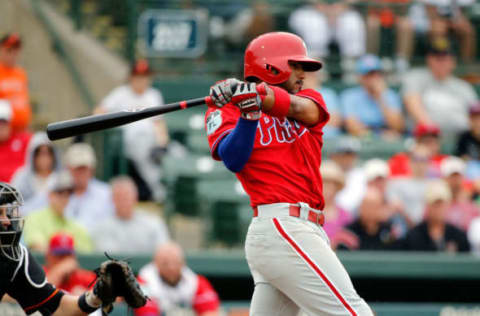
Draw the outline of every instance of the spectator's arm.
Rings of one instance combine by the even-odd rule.
[[[348,133],[354,136],[360,136],[358,137],[364,136],[369,133],[369,129],[361,122],[355,118],[353,117],[347,117],[345,120],[345,126]]]
[[[404,127],[404,120],[400,112],[394,109],[389,103],[386,97],[382,96],[378,98],[378,103],[385,119],[388,128],[400,133],[403,131]]]
[[[407,111],[412,118],[416,124],[421,123],[432,125],[433,123],[429,117],[425,109],[421,100],[421,96],[416,93],[411,93],[404,96],[404,101]]]
[[[157,119],[154,124],[156,141],[158,145],[162,147],[166,147],[168,145],[169,141],[169,136],[167,126],[164,120],[162,119]]]

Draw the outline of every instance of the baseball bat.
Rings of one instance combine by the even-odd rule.
[[[80,118],[57,122],[48,124],[46,131],[49,139],[52,141],[82,134],[106,129],[116,127],[140,120],[151,117],[175,111],[205,104],[211,106],[215,105],[214,104],[208,95],[207,97],[192,99],[164,105],[140,109],[131,111],[127,110],[111,113],[97,115],[93,115]]]

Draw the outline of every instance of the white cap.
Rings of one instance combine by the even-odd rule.
[[[64,170],[61,171],[61,172],[56,175],[53,179],[54,180],[50,182],[48,187],[49,191],[60,191],[64,190],[73,189],[74,185],[72,176],[71,175],[68,171]]]
[[[320,171],[321,175],[324,180],[330,180],[338,182],[342,187],[345,183],[345,176],[343,171],[338,164],[331,160],[328,160],[321,163]]]
[[[10,103],[6,100],[0,99],[0,120],[10,121],[12,116],[12,112]]]
[[[425,193],[425,201],[427,204],[431,204],[435,202],[440,200],[448,202],[451,201],[452,195],[449,187],[447,183],[443,180],[436,180],[434,181],[429,183],[426,188]]]
[[[364,165],[364,170],[367,181],[370,181],[376,179],[377,177],[381,177],[386,178],[390,175],[390,170],[388,165],[384,160],[378,159],[372,159],[367,161]]]
[[[85,143],[75,143],[67,149],[65,156],[65,162],[68,167],[76,168],[77,167],[85,166],[89,167],[94,168],[96,164],[95,154],[93,148],[89,144]]]
[[[440,168],[442,176],[447,177],[453,174],[458,173],[462,175],[464,174],[466,168],[466,164],[465,163],[461,158],[453,156],[452,156],[445,158],[441,163]]]

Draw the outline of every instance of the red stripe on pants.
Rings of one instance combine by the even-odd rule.
[[[296,251],[308,264],[320,277],[327,285],[334,294],[341,302],[345,308],[349,311],[352,316],[357,316],[357,315],[350,305],[346,301],[335,287],[322,272],[319,267],[315,264],[285,231],[276,218],[272,219],[277,230],[283,238],[287,240],[287,241]]]

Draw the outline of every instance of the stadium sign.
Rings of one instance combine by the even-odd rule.
[[[202,9],[194,10],[149,9],[143,12],[139,18],[138,27],[139,38],[143,43],[147,57],[169,57],[194,58],[202,55],[206,50],[208,31],[208,15],[207,11]]]

